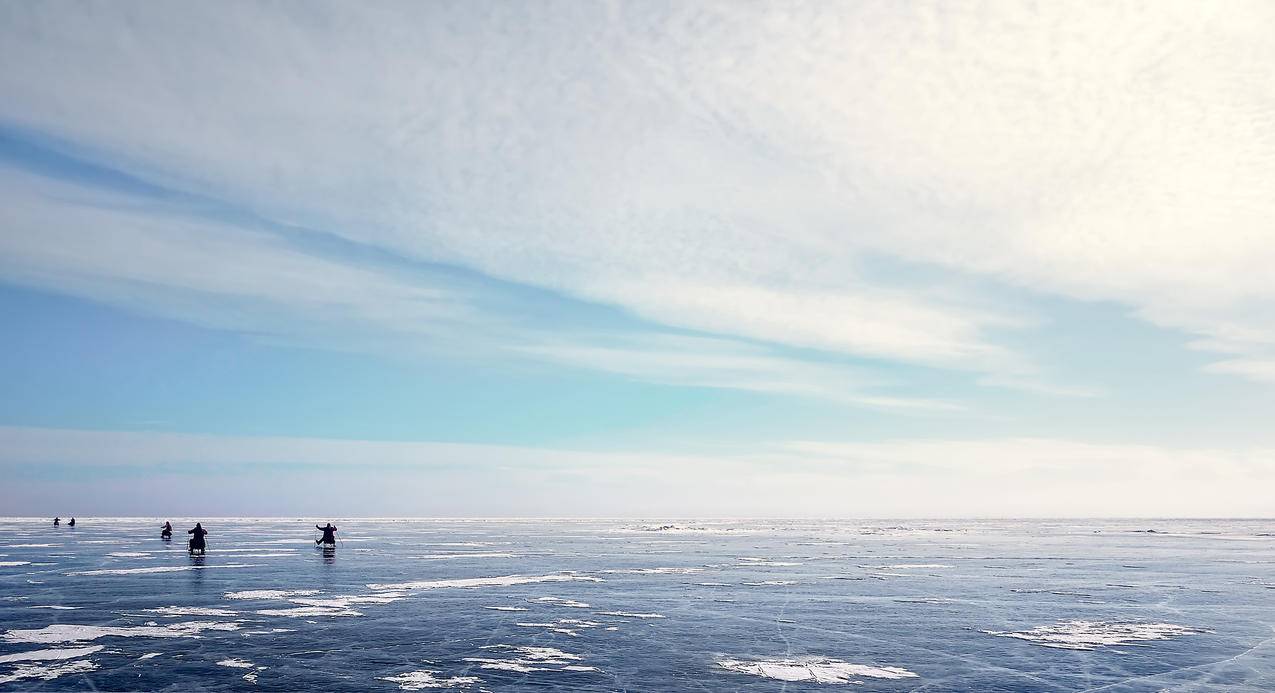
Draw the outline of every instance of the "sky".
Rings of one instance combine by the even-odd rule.
[[[0,515],[1070,517],[1275,516],[1275,50],[1275,6],[1267,2],[541,2],[142,4],[51,1],[0,4]]]

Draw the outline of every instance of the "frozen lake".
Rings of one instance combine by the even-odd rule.
[[[1252,521],[445,521],[334,520],[343,541],[333,553],[314,548],[316,520],[200,519],[209,531],[207,556],[190,558],[184,533],[195,521],[172,519],[177,534],[171,545],[158,539],[161,520],[78,518],[79,527],[53,527],[49,520],[0,519],[0,690],[325,690],[816,691],[848,686],[861,691],[1271,691],[1275,682],[1275,523]]]

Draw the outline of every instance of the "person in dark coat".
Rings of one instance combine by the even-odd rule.
[[[335,533],[338,529],[329,522],[325,527],[316,526],[316,528],[323,532],[322,537],[316,541],[316,545],[321,544],[334,547],[336,543]]]
[[[193,535],[189,542],[189,552],[193,554],[197,550],[202,553],[206,553],[206,543],[204,537],[208,534],[207,530],[203,529],[201,524],[197,522],[196,526],[187,533]]]
[[[171,539],[172,533],[172,527],[170,522],[166,521],[161,531],[161,538],[167,539]]]
[[[53,524],[55,527],[60,525],[61,524],[60,517],[55,517]]]
[[[69,519],[68,525],[69,527],[73,527],[76,525],[76,521],[74,517],[73,517]]]

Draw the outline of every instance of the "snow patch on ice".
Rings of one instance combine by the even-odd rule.
[[[841,684],[858,683],[857,677],[887,679],[916,678],[917,674],[899,667],[880,667],[849,663],[840,660],[823,658],[803,658],[797,659],[748,661],[728,659],[717,661],[718,666],[729,671],[788,682],[810,682],[826,684]]]
[[[105,626],[66,624],[55,624],[39,629],[26,629],[10,630],[4,633],[3,638],[6,642],[45,643],[54,643],[91,641],[104,637],[148,637],[163,638],[196,637],[204,630],[225,631],[235,631],[241,626],[237,623],[197,621],[164,625],[124,626]]]
[[[368,584],[369,589],[398,591],[405,590],[418,590],[452,588],[470,589],[550,582],[586,581],[591,582],[602,582],[599,578],[567,574],[550,574],[552,575],[530,576],[517,575],[425,581],[385,584]]]
[[[0,663],[6,663],[26,661],[43,661],[72,659],[89,655],[103,649],[102,644],[77,648],[68,648],[46,649],[15,653],[6,655],[0,655]]]
[[[255,564],[229,564],[215,565],[162,566],[126,569],[105,569],[68,572],[67,576],[118,576],[139,574],[164,573],[215,568],[244,568],[259,567]]]
[[[362,616],[362,612],[351,609],[339,609],[311,606],[301,606],[289,608],[259,610],[255,613],[268,616],[297,617],[313,617],[320,616],[343,617],[355,617]]]
[[[1045,647],[1076,650],[1094,650],[1100,647],[1119,645],[1135,645],[1148,641],[1167,640],[1175,637],[1207,633],[1212,631],[1165,623],[1119,622],[1072,620],[1021,631],[982,631],[988,635],[1020,639]]]
[[[950,565],[942,564],[902,563],[904,564],[897,564],[870,566],[860,566],[861,568],[877,570],[900,570],[923,569],[944,569],[954,567]]]
[[[48,666],[28,664],[20,665],[7,675],[0,675],[0,684],[9,683],[25,679],[37,679],[47,681],[53,680],[68,674],[86,673],[97,669],[97,664],[87,660],[78,660],[70,662]]]
[[[647,575],[670,574],[691,574],[704,572],[705,568],[695,567],[658,567],[656,568],[607,569],[600,572],[611,574],[638,574]]]
[[[582,660],[581,656],[570,653],[551,647],[500,645],[491,645],[481,648],[487,650],[506,651],[512,653],[512,657],[502,659],[496,658],[466,657],[464,661],[478,664],[483,669],[510,671],[520,673],[569,671],[574,672],[588,672],[597,671],[596,667],[578,664]]]
[[[516,554],[501,552],[455,552],[451,553],[428,554],[416,556],[414,558],[425,560],[447,560],[462,559],[485,558],[516,558]]]
[[[321,590],[309,589],[300,589],[298,590],[250,590],[227,593],[222,596],[227,599],[246,600],[261,600],[284,599],[297,596],[306,596],[318,594]]]
[[[429,689],[464,688],[480,683],[480,678],[471,676],[456,676],[445,678],[438,678],[438,672],[421,670],[385,677],[377,677],[382,680],[398,684],[401,690],[415,691]]]
[[[662,619],[666,616],[655,613],[639,613],[620,611],[601,611],[603,612],[595,612],[600,615],[641,619]]]
[[[527,600],[531,602],[551,604],[558,606],[574,608],[590,608],[590,604],[575,600],[554,596],[545,596]]]
[[[219,666],[235,668],[253,668],[255,665],[251,662],[236,658],[228,658],[215,663]]]
[[[150,613],[156,613],[167,617],[190,616],[235,616],[238,612],[231,610],[205,607],[185,606],[167,606],[151,609],[144,610]]]
[[[320,599],[312,598],[295,598],[288,600],[293,603],[301,605],[332,609],[345,609],[354,604],[386,604],[403,599],[406,595],[401,592],[382,592],[377,594],[367,595],[346,595]]]

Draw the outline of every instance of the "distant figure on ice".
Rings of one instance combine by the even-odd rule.
[[[60,525],[61,524],[60,517],[55,517],[54,521],[53,519],[53,524],[55,527]]]
[[[172,527],[170,522],[166,521],[161,531],[161,539],[171,539],[172,535]]]
[[[335,533],[338,529],[329,522],[328,522],[325,527],[316,526],[316,528],[323,532],[322,538],[316,540],[316,545],[322,544],[328,546],[335,547],[336,542]]]
[[[201,523],[197,523],[193,529],[188,530],[188,534],[193,535],[189,541],[189,553],[193,554],[197,550],[202,554],[206,553],[206,543],[204,537],[208,534],[207,530],[203,529]]]
[[[74,517],[73,517],[69,519],[68,525],[69,527],[73,527],[76,525],[76,521]]]

